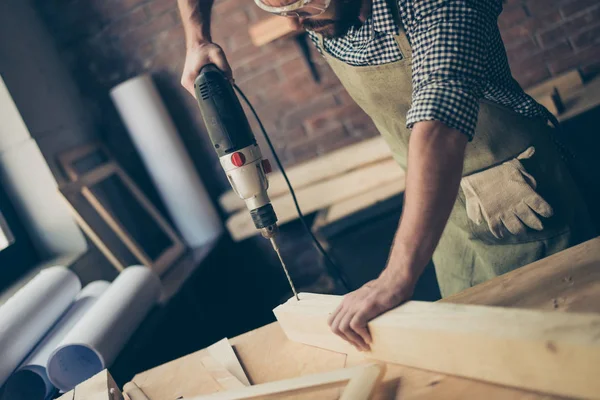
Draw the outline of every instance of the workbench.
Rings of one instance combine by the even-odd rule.
[[[600,312],[600,236],[585,243],[531,264],[442,300],[446,302],[550,310],[561,312]],[[364,356],[341,354],[288,341],[278,323],[273,323],[230,339],[251,383],[255,384],[295,377],[308,374],[332,370],[365,362]],[[375,399],[427,399],[432,398],[455,399],[556,399],[556,397],[460,378],[387,363],[385,376],[376,393]],[[135,376],[133,381],[152,400],[174,400],[180,396],[189,397],[202,393],[202,388],[208,378],[200,376],[197,372],[201,367],[201,360],[206,354],[206,348]],[[338,392],[331,390],[303,398],[334,398]],[[398,343],[399,347],[410,343]]]

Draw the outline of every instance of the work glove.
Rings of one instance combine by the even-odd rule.
[[[553,208],[535,191],[537,184],[535,178],[525,170],[520,160],[531,158],[535,151],[535,147],[530,147],[515,158],[495,167],[464,177],[461,181],[461,187],[465,195],[467,217],[478,225],[485,220],[492,234],[499,239],[504,237],[506,231],[514,235],[522,234],[526,231],[526,227],[539,231],[543,230],[543,225],[538,215],[547,218],[553,215]]]

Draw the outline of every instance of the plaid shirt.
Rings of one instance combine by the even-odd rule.
[[[410,129],[417,121],[436,120],[462,132],[472,138],[476,128],[480,99],[487,99],[529,117],[547,117],[547,111],[526,94],[512,77],[504,47],[497,24],[497,19],[502,10],[502,0],[397,0],[400,18],[412,47],[412,79],[413,83],[412,104],[407,116],[407,125]],[[400,32],[391,7],[383,0],[373,0],[372,15],[359,27],[352,27],[343,37],[323,40],[325,51],[338,59],[354,66],[379,65],[401,60],[403,56],[394,38]],[[311,38],[321,53],[317,36],[309,31]]]

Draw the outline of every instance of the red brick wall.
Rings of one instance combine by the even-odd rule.
[[[185,53],[183,32],[174,0],[36,0],[38,5],[95,116],[99,131],[125,164],[130,163],[129,170],[139,168],[133,149],[108,97],[108,90],[123,80],[144,72],[151,72],[200,171],[213,197],[228,186],[204,137],[195,102],[178,86]],[[267,16],[249,0],[217,0],[213,12],[213,37],[225,50],[232,65],[236,81],[254,103],[285,163],[289,165],[376,134],[373,125],[351,100],[320,56],[313,50],[313,56],[322,77],[320,85],[313,82],[299,50],[294,41],[280,41],[258,48],[251,44],[247,33],[249,25]],[[596,0],[507,0],[500,23],[515,76],[522,85],[528,86],[575,67],[579,67],[588,74],[600,70],[600,3]]]
[[[580,68],[585,75],[592,75],[600,71],[600,2],[596,0],[507,0],[499,22],[514,76],[523,86],[527,87],[553,76],[574,68]]]

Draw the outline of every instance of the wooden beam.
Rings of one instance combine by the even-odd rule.
[[[404,192],[406,184],[404,175],[401,179],[382,186],[373,190],[342,201],[331,205],[326,212],[320,217],[322,218],[319,222],[320,226],[324,226],[340,220],[366,208],[371,207],[379,203]]]
[[[249,387],[250,383],[242,366],[238,359],[232,346],[227,338],[225,338],[217,342],[207,348],[207,353],[222,365],[234,376],[245,385]]]
[[[201,358],[201,363],[210,374],[216,382],[220,385],[222,389],[227,390],[240,389],[246,387],[243,383],[239,380],[220,363],[211,356],[208,355]]]
[[[390,159],[358,169],[322,182],[297,190],[296,193],[302,212],[308,214],[338,202],[375,189],[395,181],[400,181],[404,179],[404,172],[393,159]],[[234,240],[239,241],[258,233],[247,210],[242,210],[228,219],[226,226]],[[290,194],[273,199],[272,203],[278,218],[278,223],[283,224],[299,217]]]
[[[510,386],[564,396],[587,398],[598,398],[600,388],[600,314],[573,314],[479,306],[411,301],[384,314],[368,323],[374,340],[368,357],[383,361]],[[357,353],[352,347],[331,332],[327,324],[327,318],[341,302],[342,296],[302,295],[299,302],[293,299],[274,309],[275,316],[290,340],[342,353]]]
[[[326,388],[348,383],[339,400],[365,400],[369,399],[372,391],[384,371],[384,365],[371,363],[350,368],[346,368],[324,373],[303,376],[295,378],[246,387],[241,389],[194,397],[188,400],[240,400],[261,398],[281,398],[284,393],[299,394],[321,388]]]
[[[558,91],[561,97],[568,97],[569,93],[576,91],[583,86],[583,80],[581,74],[578,70],[572,70],[556,77],[554,77],[526,90],[529,95],[535,98],[541,97],[552,94],[556,88]]]
[[[72,390],[64,394],[56,400],[119,400],[123,398],[122,394],[114,380],[108,371],[105,369],[87,380],[79,384]]]
[[[286,170],[289,179],[295,190],[303,188],[311,184],[328,179],[348,171],[353,170],[365,165],[391,158],[391,152],[382,137],[376,137],[345,147],[304,163],[292,167]],[[271,199],[287,194],[289,189],[281,173],[274,173],[268,176],[269,184],[268,192]],[[231,212],[245,208],[245,203],[232,191],[228,191],[220,197],[219,202],[224,211]]]

